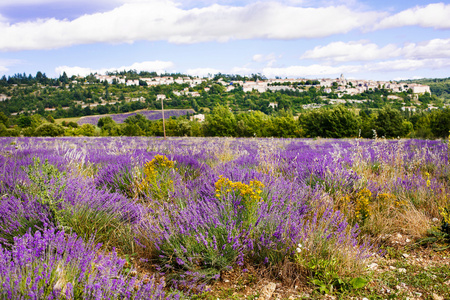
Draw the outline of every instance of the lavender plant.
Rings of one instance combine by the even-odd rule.
[[[178,299],[176,295],[166,294],[163,290],[163,284],[158,282],[155,278],[147,277],[140,278],[134,277],[132,272],[125,272],[125,260],[121,259],[114,253],[105,253],[99,250],[99,245],[94,245],[90,243],[85,243],[75,235],[67,235],[62,231],[57,231],[53,229],[44,229],[33,234],[29,233],[15,239],[11,251],[0,247],[0,297],[6,299],[123,299]]]

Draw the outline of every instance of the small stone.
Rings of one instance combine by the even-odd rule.
[[[411,240],[407,238],[406,241],[406,243],[410,243],[411,241]]]
[[[271,282],[262,288],[261,295],[259,298],[259,299],[264,300],[269,300],[274,292],[276,288],[276,284],[272,282]]]
[[[411,255],[409,255],[405,253],[404,253],[401,255],[405,258],[407,258]]]
[[[433,300],[443,300],[445,299],[441,296],[434,293],[432,295]]]
[[[400,239],[402,238],[402,235],[398,233],[396,236],[399,240]]]
[[[361,299],[363,300],[369,300],[369,299],[365,297],[363,298]]]
[[[406,269],[404,268],[399,268],[398,271],[400,273],[406,273]]]
[[[389,269],[394,270],[398,269],[397,268],[393,266],[389,266]]]
[[[435,222],[439,222],[439,219],[437,218],[433,218],[432,221]]]
[[[310,298],[311,297],[309,293],[303,293],[301,296],[301,298]]]
[[[231,282],[227,279],[225,279],[224,282],[226,283]]]

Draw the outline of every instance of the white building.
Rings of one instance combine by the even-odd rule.
[[[127,80],[126,83],[127,86],[134,86],[139,85],[139,80]]]
[[[431,95],[430,87],[428,86],[416,84],[415,84],[411,86],[410,87],[414,94],[419,94],[430,93]]]
[[[0,94],[0,101],[5,101],[11,98],[12,97],[8,97],[8,96],[4,94]]]
[[[199,122],[203,122],[205,119],[205,115],[203,114],[198,114],[190,117],[191,121],[196,120]]]
[[[404,106],[400,109],[403,111],[416,112],[416,107],[414,106],[410,106],[406,107]]]

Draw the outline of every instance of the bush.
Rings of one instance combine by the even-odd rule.
[[[46,123],[41,125],[34,130],[34,135],[37,136],[48,136],[52,137],[61,136],[64,134],[64,128],[60,125],[55,124],[51,123]]]

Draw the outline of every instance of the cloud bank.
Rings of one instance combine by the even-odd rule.
[[[334,42],[324,46],[318,46],[311,50],[306,51],[300,58],[303,59],[312,59],[323,60],[335,63],[339,62],[385,60],[390,58],[403,57],[409,59],[445,58],[450,58],[450,39],[432,39],[434,40],[425,41],[418,43],[409,43],[402,46],[391,44],[381,47],[376,44],[365,41]]]
[[[80,44],[101,43],[132,43],[139,40],[158,41],[167,41],[171,43],[184,44],[212,41],[223,42],[231,40],[254,39],[292,39],[325,37],[330,35],[346,33],[352,30],[369,26],[382,15],[377,12],[368,12],[356,11],[342,5],[316,8],[291,6],[274,2],[259,2],[242,6],[211,5],[206,7],[187,9],[182,9],[174,2],[162,0],[150,1],[138,1],[124,4],[108,12],[85,15],[71,21],[67,20],[47,19],[11,24],[4,21],[0,22],[0,50],[11,51],[38,49],[52,49]]]

